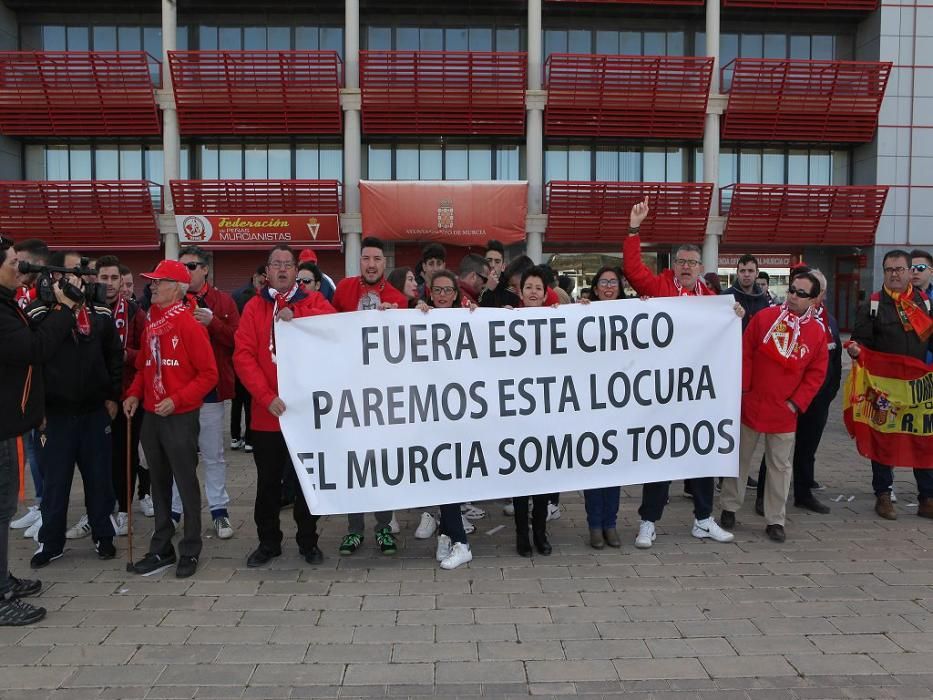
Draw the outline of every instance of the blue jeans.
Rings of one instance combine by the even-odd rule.
[[[41,502],[43,494],[43,479],[39,464],[38,454],[40,449],[39,438],[39,434],[37,430],[31,430],[23,435],[24,450],[29,464],[31,475],[34,485],[37,502]]]
[[[873,490],[876,496],[891,492],[893,485],[893,471],[892,467],[872,461],[872,482]],[[914,475],[917,485],[919,498],[924,499],[933,498],[933,470],[927,469],[913,469]]]
[[[588,527],[594,530],[608,530],[616,527],[620,498],[621,486],[584,490],[584,496]]]

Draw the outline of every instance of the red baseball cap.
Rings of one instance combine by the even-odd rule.
[[[189,271],[185,265],[178,261],[174,260],[163,260],[156,266],[155,270],[150,273],[142,273],[142,277],[153,280],[169,280],[190,285],[191,279]]]
[[[299,255],[299,259],[298,260],[299,264],[307,262],[318,263],[318,258],[315,251],[311,249],[303,249]]]

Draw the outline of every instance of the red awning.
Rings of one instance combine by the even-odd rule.
[[[0,181],[0,231],[16,239],[41,238],[54,248],[71,248],[82,251],[107,251],[157,249],[161,243],[157,218],[158,211],[153,202],[153,195],[161,201],[161,186],[147,181]]]
[[[551,54],[546,63],[546,85],[548,96],[545,114],[545,133],[549,135],[568,136],[644,137],[691,139],[702,139],[707,104],[714,62],[712,58],[619,56],[613,55]]]
[[[161,132],[159,113],[154,94],[153,78],[161,86],[161,64],[145,52],[73,52],[8,51],[0,53],[0,133],[8,135],[41,136],[132,136],[157,134]]]
[[[360,80],[362,95],[362,130],[369,134],[522,135],[525,127],[525,95],[527,76],[527,55],[521,52],[369,51],[360,51]]]
[[[729,95],[729,103],[722,120],[722,135],[723,139],[837,142],[867,142],[872,140],[877,126],[879,112],[892,64],[879,62],[821,61],[739,58],[722,67],[722,83]]]
[[[767,185],[740,183],[720,189],[720,208],[723,215],[728,214],[724,234],[724,243],[728,245],[745,244],[786,248],[797,246],[874,246],[876,231],[886,199],[888,186]]]
[[[641,238],[647,242],[701,243],[705,235],[712,196],[712,183],[651,183],[629,182],[552,181],[547,184],[547,207],[548,221],[546,239],[547,244],[607,243],[614,248],[620,246],[628,231],[630,210],[635,203],[649,197],[650,216],[641,224]]]
[[[773,10],[797,10],[816,11],[820,10],[833,11],[846,11],[873,12],[879,6],[879,0],[722,0],[722,6],[727,7],[758,8]]]
[[[342,111],[340,103],[340,90],[342,83],[342,64],[336,51],[177,51],[168,53],[181,134],[340,134],[342,130]]]

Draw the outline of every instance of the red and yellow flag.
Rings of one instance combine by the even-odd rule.
[[[855,440],[860,455],[887,465],[918,468],[933,468],[933,368],[921,361],[904,356],[871,351],[863,347],[846,381],[844,419],[848,432]]]

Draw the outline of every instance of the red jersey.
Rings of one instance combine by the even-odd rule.
[[[360,276],[345,278],[338,283],[332,301],[333,307],[339,312],[345,312],[372,309],[376,308],[379,303],[395,303],[400,309],[408,308],[408,300],[403,293],[396,289],[384,278],[375,285],[367,285]]]

